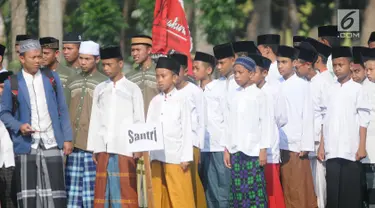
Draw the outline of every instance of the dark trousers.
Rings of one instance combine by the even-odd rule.
[[[15,182],[14,173],[14,167],[5,168],[4,166],[0,168],[0,200],[1,208],[13,208],[17,207],[16,198]]]
[[[326,160],[326,170],[327,192],[327,204],[326,208],[363,208],[363,199],[362,182],[363,178],[362,171],[362,164],[358,161],[353,162],[345,159],[337,158]]]

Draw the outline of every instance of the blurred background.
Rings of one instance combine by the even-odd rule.
[[[212,52],[212,45],[237,40],[256,40],[257,34],[272,33],[277,33],[281,35],[283,44],[292,45],[292,35],[302,35],[317,38],[317,27],[326,24],[337,24],[337,9],[360,9],[360,38],[346,40],[343,44],[366,45],[371,31],[375,31],[375,0],[231,0],[184,0],[184,7],[188,20],[193,42],[193,53],[197,50]],[[14,50],[15,38],[16,34],[28,34],[36,37],[51,36],[61,39],[64,33],[73,31],[82,33],[84,39],[98,42],[102,45],[120,44],[126,57],[130,57],[130,36],[141,33],[151,35],[155,0],[0,0],[0,43],[6,45],[5,65],[12,69],[12,63],[17,63]]]

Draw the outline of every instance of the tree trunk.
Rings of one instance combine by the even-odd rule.
[[[271,0],[255,0],[253,1],[254,7],[253,11],[250,12],[249,17],[250,15],[250,20],[247,26],[247,34],[246,36],[248,40],[256,40],[258,35],[263,34],[270,33],[271,25]]]
[[[61,13],[63,18],[66,10],[66,5],[68,0],[61,0]]]
[[[195,16],[195,2],[193,1],[186,2],[185,0],[184,7],[184,8],[188,24],[191,38],[192,38],[192,45],[193,47],[191,52],[195,51],[196,45],[196,32],[194,28]]]
[[[123,19],[126,24],[128,24],[127,27],[128,28],[122,28],[121,30],[120,45],[121,49],[124,54],[124,57],[126,57],[130,55],[130,47],[127,43],[128,38],[129,40],[128,33],[130,29],[129,20],[131,15],[132,9],[133,3],[134,5],[134,0],[124,0],[124,5],[122,11]]]
[[[368,4],[364,12],[362,24],[361,37],[361,45],[366,46],[368,45],[367,41],[372,31],[375,31],[375,26],[373,22],[374,19],[375,21],[375,13],[373,12],[375,9],[375,1],[368,1]]]
[[[16,35],[21,34],[26,34],[26,19],[27,13],[26,4],[26,0],[11,0],[11,20],[12,18],[11,24],[12,46],[12,60],[16,60],[17,59],[17,55],[14,46],[16,42]],[[10,48],[9,46],[8,49]]]
[[[191,30],[191,31],[195,31],[194,33],[194,37],[192,34],[192,36],[194,43],[194,47],[195,51],[199,51],[208,53],[213,54],[213,46],[207,42],[207,35],[204,30],[203,26],[200,24],[199,19],[202,12],[200,9],[196,8],[194,16],[194,20],[193,24],[189,25],[192,27]],[[197,5],[198,5],[200,1],[205,1],[203,0],[194,0],[194,4]]]
[[[40,0],[39,5],[39,36],[41,37],[50,36],[56,38],[60,40],[60,47],[61,49],[62,41],[63,26],[62,11],[62,7],[61,9],[62,4],[60,0]]]
[[[6,42],[6,38],[5,25],[3,15],[0,9],[0,44],[5,44]]]
[[[280,43],[282,45],[286,45],[287,43],[287,38],[290,20],[289,22],[289,14],[288,10],[289,6],[287,5],[283,5],[282,10],[282,17],[279,18],[282,18],[281,28]]]
[[[336,11],[336,12],[333,12],[331,19],[331,24],[333,25],[337,25],[337,15],[337,10],[340,8],[340,0],[334,0],[334,7],[333,11]]]
[[[289,21],[291,29],[292,35],[297,35],[300,26],[300,22],[299,18],[296,4],[295,0],[288,0],[288,5]]]

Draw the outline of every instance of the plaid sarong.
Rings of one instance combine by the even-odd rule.
[[[69,208],[89,208],[93,207],[94,192],[96,171],[96,166],[92,158],[92,153],[88,152],[78,149],[74,149],[74,151],[67,157],[66,170],[67,199]]]
[[[238,153],[231,154],[231,169],[232,179],[230,193],[229,198],[230,208],[268,208],[267,198],[266,185],[265,181],[264,168],[259,165],[258,157],[252,157],[248,156],[241,152],[236,152]]]
[[[3,166],[4,167],[0,167],[0,202],[1,208],[13,208],[17,207],[16,195],[15,190],[13,185],[15,184],[14,171],[15,167],[10,167],[6,168]]]
[[[21,154],[16,156],[16,164],[15,175],[17,187],[17,195],[18,207],[33,208],[67,208],[66,197],[66,193],[64,175],[63,152],[55,147],[47,150],[41,144],[36,151],[33,148],[29,154]]]
[[[136,163],[133,158],[115,154],[103,153],[98,153],[97,158],[98,163],[97,168],[95,188],[95,192],[94,207],[97,208],[119,207],[134,208],[138,208],[137,184],[136,179]]]

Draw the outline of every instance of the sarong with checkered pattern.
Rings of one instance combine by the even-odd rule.
[[[92,153],[88,152],[79,149],[75,149],[67,158],[66,169],[66,173],[67,199],[69,208],[93,208],[94,193],[96,172],[96,166],[92,158]]]
[[[29,208],[67,208],[66,197],[66,192],[64,175],[63,152],[56,148],[46,149],[42,147],[38,147],[38,149],[31,149],[30,154],[24,154],[16,155],[16,163],[15,174],[17,190],[17,195],[18,207]]]

